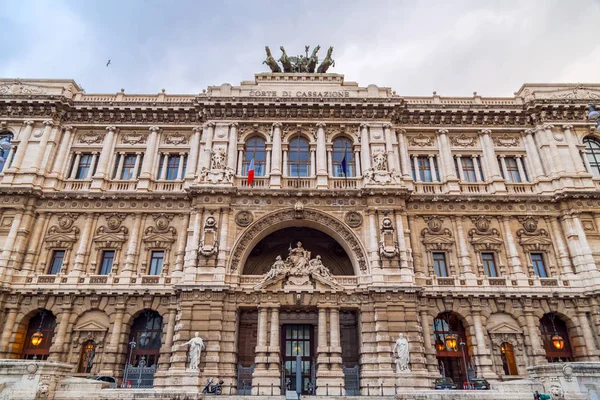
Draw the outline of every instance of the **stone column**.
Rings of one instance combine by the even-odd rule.
[[[503,154],[499,156],[500,160],[501,168],[502,166],[502,171],[505,181],[510,182],[512,182],[512,177],[508,172],[507,166],[506,163],[505,154],[504,156]]]
[[[190,144],[190,151],[186,171],[185,180],[193,180],[195,177],[196,169],[197,169],[200,140],[200,136],[202,128],[197,126],[193,128],[193,133]]]
[[[11,256],[15,246],[15,242],[17,237],[18,232],[21,226],[21,221],[23,217],[23,211],[19,210],[15,215],[11,224],[10,229],[4,244],[2,251],[0,255],[0,277],[4,276],[7,272],[6,270]]]
[[[494,181],[498,181],[502,179],[499,168],[493,142],[490,136],[492,131],[488,129],[484,129],[480,131],[482,146],[483,161],[487,167],[490,175],[490,180]]]
[[[355,169],[355,176],[357,177],[362,175],[362,171],[360,161],[360,149],[356,148],[358,147],[356,145],[354,149],[353,148],[354,153]]]
[[[421,182],[421,179],[419,170],[418,155],[412,155],[412,160],[415,172],[415,182]],[[431,178],[434,179],[434,177]]]
[[[98,157],[98,152],[92,152],[92,158],[89,170],[85,179],[90,180],[92,179],[94,170],[94,166],[96,165],[96,161]]]
[[[406,141],[406,131],[403,129],[396,130],[397,134],[400,156],[400,162],[403,178],[404,179],[411,179],[411,172],[410,159],[408,151],[408,147]]]
[[[479,157],[475,155],[472,155],[471,157],[472,159],[475,172],[476,180],[477,182],[481,182],[483,181],[479,165]]]
[[[439,146],[441,162],[445,173],[443,178],[447,181],[452,180],[457,180],[449,142],[448,141],[448,135],[447,137],[449,131],[445,129],[442,129],[437,131],[439,142]]]
[[[583,335],[587,351],[585,353],[585,361],[598,361],[598,351],[595,342],[594,338],[594,334],[591,329],[590,323],[587,317],[586,312],[582,310],[578,310],[577,315],[579,320]]]
[[[459,179],[464,182],[465,180],[463,168],[461,160],[462,156],[459,154],[455,156],[456,160],[456,163],[458,167]]]
[[[317,187],[323,188],[327,188],[327,180],[328,174],[327,161],[326,144],[325,123],[320,122],[316,124],[317,128],[317,135],[316,158],[316,165]]]
[[[71,270],[70,275],[78,275],[84,271],[85,259],[88,254],[88,250],[89,240],[91,233],[93,222],[95,218],[94,214],[88,213],[84,214],[85,224],[81,234],[78,247],[76,253],[72,271]]]
[[[520,176],[521,182],[527,182],[528,180],[528,178],[523,164],[522,157],[521,155],[516,155],[516,159],[518,171]]]
[[[275,306],[270,308],[271,317],[270,336],[268,351],[269,351],[269,369],[277,371],[280,371],[280,336],[279,313],[279,307]]]
[[[162,162],[161,173],[159,177],[157,177],[161,180],[165,180],[167,175],[168,164],[169,158],[169,153],[167,152],[163,152],[162,155]]]
[[[258,369],[260,364],[261,368],[266,368],[265,363],[266,359],[260,358],[261,354],[264,358],[266,352],[268,351],[267,346],[267,327],[268,307],[260,305],[258,309],[258,326],[257,330],[256,363]]]
[[[125,156],[126,153],[124,152],[119,152],[118,155],[119,155],[119,159],[116,174],[114,178],[114,179],[121,180],[122,178],[122,172],[124,164]]]
[[[50,355],[49,353],[48,361],[66,362],[65,355],[65,339],[67,331],[70,321],[69,321],[72,309],[72,304],[62,305],[62,311],[59,315],[59,320],[57,328],[56,327],[57,332],[53,339],[53,343],[50,349]]]
[[[441,180],[440,177],[442,174],[437,172],[435,166],[435,156],[431,154],[429,156],[430,169],[431,177],[432,182],[438,182]]]
[[[196,267],[201,227],[201,222],[203,211],[198,209],[197,206],[193,206],[190,216],[190,223],[187,229],[187,243],[185,251],[184,272],[186,281],[195,281],[196,277]]]
[[[311,164],[310,165],[310,176],[311,178],[315,178],[316,174],[315,173],[316,168],[315,167],[316,162],[315,158],[315,152],[316,154],[315,148],[311,146],[310,151]]]
[[[212,153],[212,146],[214,134],[215,127],[215,123],[209,123],[205,124],[206,128],[204,138],[203,154],[200,155],[200,157],[197,175],[200,175],[203,169],[210,169],[210,165]]]
[[[555,216],[545,216],[544,218],[549,225],[551,226],[550,233],[552,240],[552,242],[556,244],[556,248],[559,262],[561,266],[562,273],[572,274],[574,272],[569,252],[564,239],[563,232],[558,220]]]
[[[435,374],[439,373],[437,365],[436,352],[434,347],[432,344],[433,339],[431,331],[431,328],[433,324],[433,318],[431,318],[427,310],[420,310],[421,323],[423,340],[424,347],[424,351],[426,360],[427,371]]]
[[[236,175],[241,177],[242,173],[243,165],[244,151],[244,147],[239,144],[238,145],[238,157]],[[266,149],[268,156],[268,149]],[[267,171],[269,171],[268,168]]]
[[[238,140],[238,132],[237,130],[238,124],[236,123],[229,124],[230,132],[229,137],[227,166],[231,171],[236,171],[236,155]]]
[[[414,283],[414,271],[409,267],[407,251],[406,242],[404,234],[404,229],[403,216],[401,212],[396,212],[395,215],[396,224],[397,238],[399,249],[400,266],[401,282]]]
[[[573,125],[567,124],[562,126],[563,131],[569,148],[571,159],[574,165],[575,171],[578,174],[583,174],[587,173],[586,169],[584,165],[578,148],[577,147],[577,140],[572,132],[573,128]]]
[[[361,136],[361,166],[363,177],[365,172],[371,168],[370,142],[369,137],[369,124],[360,124]]]
[[[574,213],[570,215],[571,217],[575,231],[578,237],[581,251],[581,255],[586,265],[586,270],[593,271],[597,270],[595,261],[585,232],[581,224],[578,214]]]
[[[265,145],[266,157],[266,163],[264,173],[265,178],[270,176],[271,166],[271,164],[272,144],[267,144]],[[240,168],[241,170],[241,167],[237,167]]]
[[[143,185],[144,189],[149,187],[149,182],[153,176],[153,170],[154,162],[156,154],[156,149],[158,134],[161,129],[157,126],[152,126],[149,128],[150,132],[147,140],[147,144],[142,164],[142,168],[140,176],[140,180],[144,180],[148,181]]]
[[[539,327],[539,320],[533,315],[533,311],[528,309],[524,310],[527,326],[527,331],[529,338],[531,347],[532,365],[547,364],[546,354],[544,349],[541,343],[541,333]]]
[[[22,267],[22,272],[24,275],[28,275],[34,271],[35,260],[36,256],[39,252],[40,247],[40,240],[45,230],[46,223],[50,216],[50,213],[43,213],[38,215],[31,235],[31,239],[29,243],[28,249],[26,251]]]
[[[282,134],[281,130],[282,124],[278,122],[273,124],[273,131],[272,144],[271,159],[270,182],[270,186],[274,188],[281,188],[282,164],[281,160],[282,154]]]
[[[183,179],[183,171],[185,156],[186,153],[182,152],[178,153],[179,157],[179,161],[178,170],[176,178],[178,181]]]
[[[58,123],[56,123],[52,120],[47,120],[43,122],[45,126],[42,135],[39,145],[37,153],[33,166],[38,172],[41,167],[44,157],[46,153],[46,149],[51,133],[53,126],[58,126]]]
[[[138,174],[140,161],[142,156],[142,153],[140,152],[135,152],[136,158],[134,166],[134,172],[131,178],[131,180],[137,180],[138,178]]]
[[[289,173],[288,162],[288,151],[287,146],[284,150],[283,148],[283,177],[288,177]]]
[[[220,233],[219,244],[221,248],[218,255],[219,261],[218,266],[223,269],[223,273],[225,272],[224,269],[226,261],[228,257],[229,251],[225,249],[230,249],[231,247],[228,242],[229,237],[228,230],[230,207],[225,207],[221,209],[221,217],[219,222],[220,226]]]
[[[16,149],[16,146],[12,145],[11,146],[9,152],[6,158],[6,161],[2,168],[0,168],[0,172],[3,172],[9,168],[10,160],[11,160]]]
[[[390,124],[386,124],[383,126],[384,130],[384,134],[386,150],[388,165],[390,171],[394,170],[399,172],[400,168],[398,162],[398,155],[394,148],[392,139],[394,134],[393,131],[393,126]]]
[[[75,179],[78,167],[80,162],[82,152],[76,152],[75,155],[75,159],[73,165],[73,166],[70,172],[69,179]],[[94,169],[92,168],[91,168],[92,170]]]
[[[451,218],[456,228],[455,230],[457,234],[458,256],[460,265],[464,274],[473,274],[471,266],[471,260],[463,227],[463,216],[452,216]]]
[[[3,322],[3,327],[2,332],[0,338],[0,355],[4,358],[9,358],[10,348],[9,348],[18,312],[17,306],[7,306],[6,316]]]
[[[118,376],[122,368],[119,355],[121,351],[120,344],[123,325],[124,313],[126,307],[124,303],[120,303],[115,306],[115,314],[114,321],[111,325],[112,330],[108,344],[105,348],[104,365],[101,375]],[[127,352],[129,351],[129,347],[127,345]]]
[[[341,367],[342,361],[341,355],[342,351],[340,343],[340,330],[339,309],[335,307],[329,308],[330,314],[330,351],[331,355],[330,359],[332,371],[341,371]]]
[[[480,368],[481,375],[495,378],[495,373],[492,368],[492,355],[490,350],[486,345],[484,332],[480,314],[482,310],[476,309],[472,309],[472,313],[476,342],[476,353],[475,355],[476,361]]]
[[[65,169],[65,164],[67,157],[67,155],[71,140],[71,135],[74,130],[72,126],[63,126],[64,132],[62,137],[58,151],[54,161],[51,174],[55,176],[62,177],[63,172]]]
[[[319,347],[323,352],[319,354],[318,363],[319,361],[319,368],[317,372],[317,395],[326,395],[327,386],[329,387],[330,395],[339,393],[339,387],[343,386],[344,378],[342,367],[342,362],[340,340],[340,332],[339,309],[335,307],[328,308],[329,312],[329,334],[330,346],[321,345],[322,342],[326,343],[326,335],[322,334],[321,326],[324,325],[322,319],[326,309],[319,307]],[[329,353],[324,352],[326,347]],[[329,369],[327,369],[327,361],[329,364]]]
[[[24,122],[25,128],[22,134],[19,138],[19,143],[13,161],[11,165],[11,169],[18,171],[21,169],[23,160],[25,156],[27,149],[28,144],[33,128],[35,121],[31,120],[25,120]]]
[[[504,216],[500,217],[501,221],[504,232],[504,243],[506,250],[508,262],[510,269],[512,274],[519,279],[525,279],[526,275],[523,271],[521,262],[516,246],[514,237],[511,230],[510,223],[510,216]]]
[[[574,227],[571,214],[567,213],[559,218],[562,223],[563,230],[565,234],[567,245],[569,249],[573,264],[575,269],[575,273],[579,273],[587,271],[587,265],[585,260],[582,255],[582,251],[580,245],[577,232]]]
[[[270,394],[271,383],[273,385],[274,391],[278,390],[280,382],[280,371],[278,368],[272,369],[267,368],[270,362],[276,365],[277,361],[272,360],[268,355],[269,349],[267,345],[268,329],[268,312],[270,306],[260,304],[258,310],[258,320],[257,343],[255,350],[255,369],[253,375],[253,382],[252,395],[263,395]],[[273,356],[277,360],[277,356]],[[260,392],[259,390],[260,383]]]
[[[141,214],[132,214],[133,221],[131,234],[129,238],[128,246],[126,254],[125,261],[122,271],[120,271],[120,274],[126,276],[131,276],[134,272],[135,265],[135,261],[138,251],[138,245],[141,228],[143,217]]]
[[[172,275],[177,276],[181,276],[183,272],[184,263],[185,259],[185,252],[187,233],[187,229],[189,222],[189,214],[181,215],[181,229],[179,229],[177,241],[177,248],[175,264],[174,269]]]
[[[318,336],[317,359],[317,364],[319,365],[324,364],[324,368],[326,368],[328,361],[327,353],[329,352],[329,349],[327,337],[327,308],[320,306],[318,309]]]
[[[532,174],[534,175],[535,179],[539,179],[545,175],[539,152],[533,136],[535,129],[528,129],[524,131],[525,145],[526,150],[528,158],[530,161],[533,169]]]
[[[413,265],[415,273],[416,278],[420,278],[424,279],[426,277],[427,273],[423,265],[422,251],[421,251],[419,239],[419,232],[417,232],[417,224],[415,220],[415,216],[411,215],[407,215],[408,222],[408,226],[410,231],[410,249],[413,260]]]
[[[551,157],[549,162],[553,167],[551,173],[561,174],[566,172],[557,147],[556,142],[553,136],[552,129],[553,131],[554,126],[550,124],[545,124],[541,126],[541,130],[545,135],[546,141],[549,146]]]
[[[107,134],[105,135],[102,149],[100,155],[94,178],[104,179],[106,178],[109,160],[111,159],[113,153],[114,141],[115,132],[117,128],[113,126],[106,127]]]
[[[173,352],[173,341],[175,330],[177,305],[169,305],[168,310],[167,323],[165,340],[160,352],[160,356],[158,364],[159,366],[158,368],[164,371],[170,368],[170,358]]]
[[[332,157],[332,150],[333,152],[332,146],[328,146],[327,149],[327,165],[328,175],[334,176],[333,166]]]

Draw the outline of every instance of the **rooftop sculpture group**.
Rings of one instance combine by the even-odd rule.
[[[280,46],[282,53],[281,57],[276,61],[272,55],[269,47],[265,46],[267,58],[263,63],[268,65],[273,73],[315,73],[315,68],[317,73],[326,73],[330,66],[335,66],[335,63],[331,56],[332,55],[333,47],[329,47],[326,56],[317,69],[319,61],[317,54],[320,49],[318,44],[313,50],[311,55],[308,54],[310,46],[305,46],[305,56],[301,55],[289,58],[284,47]],[[278,60],[281,64],[281,68],[277,62]]]

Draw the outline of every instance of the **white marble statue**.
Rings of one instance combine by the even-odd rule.
[[[392,351],[394,353],[396,368],[396,373],[410,372],[409,365],[409,347],[407,339],[403,337],[403,333],[400,333],[398,338],[396,341]]]
[[[177,346],[178,347],[186,345],[190,345],[189,351],[190,363],[190,369],[194,370],[198,370],[200,362],[201,352],[205,347],[203,340],[199,335],[199,332],[195,332],[195,336],[187,342]]]

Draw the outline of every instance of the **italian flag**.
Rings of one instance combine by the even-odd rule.
[[[249,166],[248,171],[248,176],[247,181],[249,185],[252,184],[254,177],[254,159],[252,159]]]

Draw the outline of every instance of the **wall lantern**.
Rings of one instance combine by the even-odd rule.
[[[435,346],[437,351],[440,352],[444,351],[446,348],[445,344],[444,343],[438,335],[438,337],[436,341]]]
[[[450,334],[448,335],[447,335],[445,340],[446,344],[447,347],[453,350],[457,350],[458,338],[456,334]]]
[[[558,350],[562,350],[563,349],[565,344],[564,340],[560,335],[556,334],[554,334],[551,338],[553,346]]]
[[[44,335],[38,329],[31,337],[31,344],[35,347],[37,347],[42,343]]]

